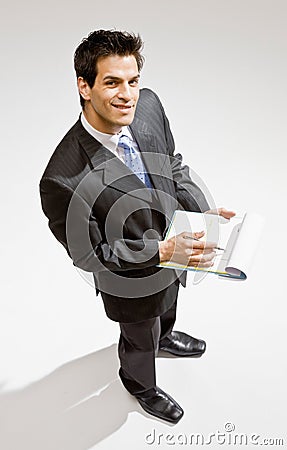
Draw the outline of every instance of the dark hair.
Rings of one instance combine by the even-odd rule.
[[[90,33],[87,38],[84,38],[75,51],[74,58],[74,66],[77,78],[82,77],[88,84],[92,88],[94,84],[97,73],[97,62],[100,57],[115,55],[125,56],[128,55],[132,55],[135,57],[139,71],[142,69],[144,59],[140,52],[141,52],[143,45],[142,39],[139,36],[132,33],[116,31],[117,30],[97,30]],[[84,107],[85,101],[80,94],[80,100],[82,107]]]

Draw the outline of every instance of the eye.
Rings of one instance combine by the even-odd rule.
[[[116,81],[112,80],[110,80],[106,82],[106,85],[111,86],[115,86],[116,85]]]
[[[132,86],[137,86],[139,82],[139,79],[133,79],[135,80],[131,80],[129,84]]]

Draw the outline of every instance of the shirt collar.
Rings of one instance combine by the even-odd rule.
[[[103,133],[94,128],[87,120],[83,113],[81,113],[81,115],[80,119],[83,126],[89,134],[90,134],[106,148],[114,153],[116,153],[119,140],[120,136],[123,134],[127,136],[133,140],[133,138],[129,129],[127,126],[124,126],[121,131],[117,134],[111,134]]]

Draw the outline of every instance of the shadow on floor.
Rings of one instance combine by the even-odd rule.
[[[4,450],[86,450],[113,433],[125,423],[129,412],[140,411],[140,407],[135,399],[126,392],[118,377],[118,369],[117,346],[114,344],[111,346],[67,363],[42,379],[20,390],[9,392],[0,393],[0,448]]]

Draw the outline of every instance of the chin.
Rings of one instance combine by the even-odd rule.
[[[127,126],[131,124],[134,118],[134,116],[132,117],[127,117],[124,119],[120,121],[119,120],[119,125],[122,126]]]

